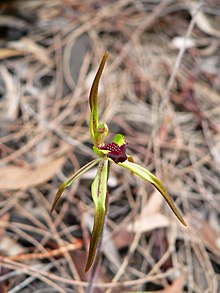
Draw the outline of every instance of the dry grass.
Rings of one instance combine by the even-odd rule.
[[[0,42],[0,119],[0,292],[85,292],[89,276],[83,273],[89,241],[89,230],[92,226],[94,210],[89,188],[95,171],[90,172],[66,191],[55,212],[50,215],[49,210],[59,183],[93,157],[88,127],[89,116],[88,95],[94,73],[105,50],[109,50],[110,55],[103,77],[99,95],[101,120],[107,122],[112,134],[119,132],[126,134],[129,151],[137,161],[158,175],[185,216],[189,228],[182,228],[156,190],[114,166],[109,180],[110,206],[103,247],[103,258],[95,282],[95,292],[126,292],[137,291],[219,293],[220,253],[220,231],[219,226],[220,204],[220,93],[219,56],[220,51],[219,24],[220,7],[217,0],[207,1],[205,5],[188,1],[132,1],[128,0],[110,1],[33,0],[10,4],[1,4],[0,28],[2,35]],[[185,35],[191,39],[191,47],[182,39]],[[175,37],[183,37],[179,42]]]

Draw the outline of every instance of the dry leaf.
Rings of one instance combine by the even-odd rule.
[[[24,55],[24,52],[21,50],[11,49],[5,48],[1,48],[0,51],[0,60],[6,59],[7,58],[19,56]]]
[[[187,220],[188,224],[189,223],[196,233],[205,244],[207,248],[211,250],[214,254],[219,255],[220,255],[220,251],[218,245],[218,235],[215,231],[209,224],[209,223],[200,216],[195,213],[191,213],[191,214]]]
[[[0,231],[0,239],[2,239],[5,233],[6,227],[7,229],[8,222],[10,218],[10,214],[8,213],[4,214],[1,218],[0,216],[0,224],[1,222]]]
[[[24,248],[13,239],[12,238],[5,235],[0,241],[0,255],[14,256],[20,254],[24,252]]]
[[[0,68],[0,72],[2,76],[3,82],[4,80],[6,90],[5,93],[5,98],[7,102],[7,108],[5,112],[6,117],[10,120],[14,120],[16,119],[18,115],[18,111],[20,95],[18,89],[17,90],[17,85],[12,75],[13,74],[10,74],[6,67],[2,66]]]
[[[155,293],[182,293],[183,291],[182,289],[184,284],[184,280],[183,277],[180,277],[176,278],[173,282],[173,284],[162,290],[156,291],[153,292]],[[136,291],[135,292],[136,293],[154,293],[150,291],[144,291],[140,292]],[[134,293],[134,292],[128,291],[124,292],[122,293]]]
[[[179,276],[181,277],[176,278],[173,282],[173,284],[166,288],[162,290],[157,291],[154,293],[182,293],[183,291],[182,289],[184,284],[184,280],[183,277]]]
[[[77,250],[82,248],[82,241],[79,239],[74,242],[75,243],[70,243],[63,246],[59,247],[55,249],[46,249],[46,251],[44,252],[40,252],[24,253],[11,256],[10,259],[17,261],[32,260],[36,260],[36,259],[40,260],[41,259],[45,259],[58,256],[63,254],[68,251],[72,251]]]
[[[150,198],[147,203],[143,208],[141,212],[141,215],[142,217],[157,213],[161,211],[161,208],[164,202],[163,196],[162,198],[157,190],[154,190],[154,191],[150,197]]]
[[[156,229],[160,228],[169,227],[170,225],[170,223],[167,217],[164,215],[160,213],[156,213],[151,215],[143,217],[137,220],[133,223],[128,225],[128,231],[136,232],[140,232],[141,233],[150,231]]]
[[[8,28],[17,28],[19,30],[24,30],[26,28],[27,24],[27,22],[23,20],[19,17],[18,19],[18,17],[7,14],[1,14],[0,21],[0,26],[4,26]],[[3,2],[10,2],[6,0],[7,1],[0,1],[1,5],[2,3]]]
[[[1,190],[9,190],[26,189],[30,187],[39,185],[51,179],[62,166],[65,161],[65,156],[54,159],[48,159],[42,163],[35,167],[29,167],[5,166],[0,169],[0,186]]]
[[[34,57],[40,62],[45,65],[49,67],[51,67],[53,63],[51,59],[49,58],[47,49],[40,45],[35,43],[34,41],[28,38],[23,38],[18,41],[10,42],[9,45],[14,48],[24,51],[24,52],[33,54]]]
[[[105,226],[105,228],[103,232],[103,244],[102,249],[105,255],[111,263],[112,264],[111,267],[114,273],[116,274],[120,267],[122,262],[121,257],[111,236],[111,234],[107,226]]]
[[[125,247],[129,246],[132,241],[133,237],[134,237],[134,233],[132,232],[126,231],[128,230],[121,229],[116,235],[113,240],[114,240],[115,245],[118,250]]]
[[[173,281],[173,284],[164,289],[152,292],[147,291],[143,291],[141,292],[143,293],[183,293],[183,290],[182,289],[184,285],[184,280],[182,276],[181,276],[177,278]],[[125,293],[142,293],[135,291],[137,292],[125,291],[127,292],[122,292]]]
[[[196,23],[199,29],[205,33],[212,36],[220,38],[220,26],[219,29],[215,28],[214,25],[208,17],[201,11],[199,11],[196,15]],[[194,11],[191,11],[191,15],[193,12]]]

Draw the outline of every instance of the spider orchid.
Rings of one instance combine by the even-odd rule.
[[[115,163],[119,166],[127,169],[153,185],[161,193],[173,212],[183,225],[186,226],[186,223],[174,204],[166,190],[158,178],[156,177],[149,171],[143,167],[135,163],[132,157],[126,154],[127,145],[124,136],[121,134],[117,134],[111,143],[106,144],[105,139],[108,134],[108,126],[104,123],[99,124],[98,117],[98,89],[100,78],[102,73],[108,56],[108,52],[106,52],[103,57],[92,85],[89,98],[89,103],[91,112],[90,119],[90,131],[92,140],[94,145],[93,150],[98,156],[98,157],[84,166],[76,172],[66,181],[60,185],[51,208],[51,212],[53,211],[59,199],[66,188],[83,175],[83,174],[96,165],[98,165],[98,169],[91,187],[91,192],[95,207],[95,212],[93,229],[90,242],[89,253],[85,269],[86,273],[91,267],[93,263],[105,220],[107,185],[110,163]]]

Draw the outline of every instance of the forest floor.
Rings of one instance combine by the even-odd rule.
[[[129,154],[133,156],[136,162],[147,168],[161,179],[187,223],[187,228],[181,225],[156,189],[116,165],[112,165],[108,186],[110,204],[102,248],[103,255],[94,280],[94,292],[218,293],[220,289],[220,50],[220,6],[218,0],[197,1],[99,0],[84,1],[76,0],[29,0],[23,1],[1,1],[0,6],[0,292],[81,292],[86,292],[91,273],[85,274],[84,270],[93,223],[94,209],[90,188],[96,169],[92,169],[65,191],[54,212],[49,213],[59,184],[94,157],[89,130],[89,114],[88,96],[95,73],[105,50],[110,52],[102,77],[99,92],[99,104],[100,120],[108,124],[111,138],[118,132],[125,135]]]

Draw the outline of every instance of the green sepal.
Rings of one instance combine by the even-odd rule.
[[[98,128],[98,89],[100,78],[102,74],[104,67],[105,64],[108,56],[108,52],[106,52],[103,57],[100,64],[97,72],[92,85],[89,98],[89,103],[91,111],[90,118],[90,131],[92,139],[93,142],[96,147],[97,145],[96,139],[96,135]]]
[[[90,242],[89,253],[86,266],[85,268],[85,272],[87,272],[91,267],[93,263],[95,257],[98,244],[99,243],[103,228],[105,219],[105,210],[106,196],[107,190],[108,168],[108,160],[104,159],[102,159],[99,164],[97,173],[91,187],[91,191],[93,200],[95,205],[95,213],[93,229]]]
[[[122,134],[119,134],[115,135],[115,136],[113,140],[113,142],[117,144],[119,147],[125,144],[126,144],[124,136]]]
[[[57,203],[65,189],[69,186],[76,180],[80,177],[91,168],[100,162],[101,159],[99,158],[90,162],[81,168],[77,171],[66,181],[60,185],[55,197],[55,198],[52,205],[51,212],[53,211]]]
[[[188,226],[187,225],[185,221],[177,209],[169,195],[165,188],[162,184],[160,180],[154,175],[151,172],[139,165],[128,161],[126,161],[122,163],[118,163],[118,165],[122,166],[128,169],[143,179],[149,182],[154,185],[156,189],[160,192],[170,207],[173,212],[180,221],[184,226]]]

